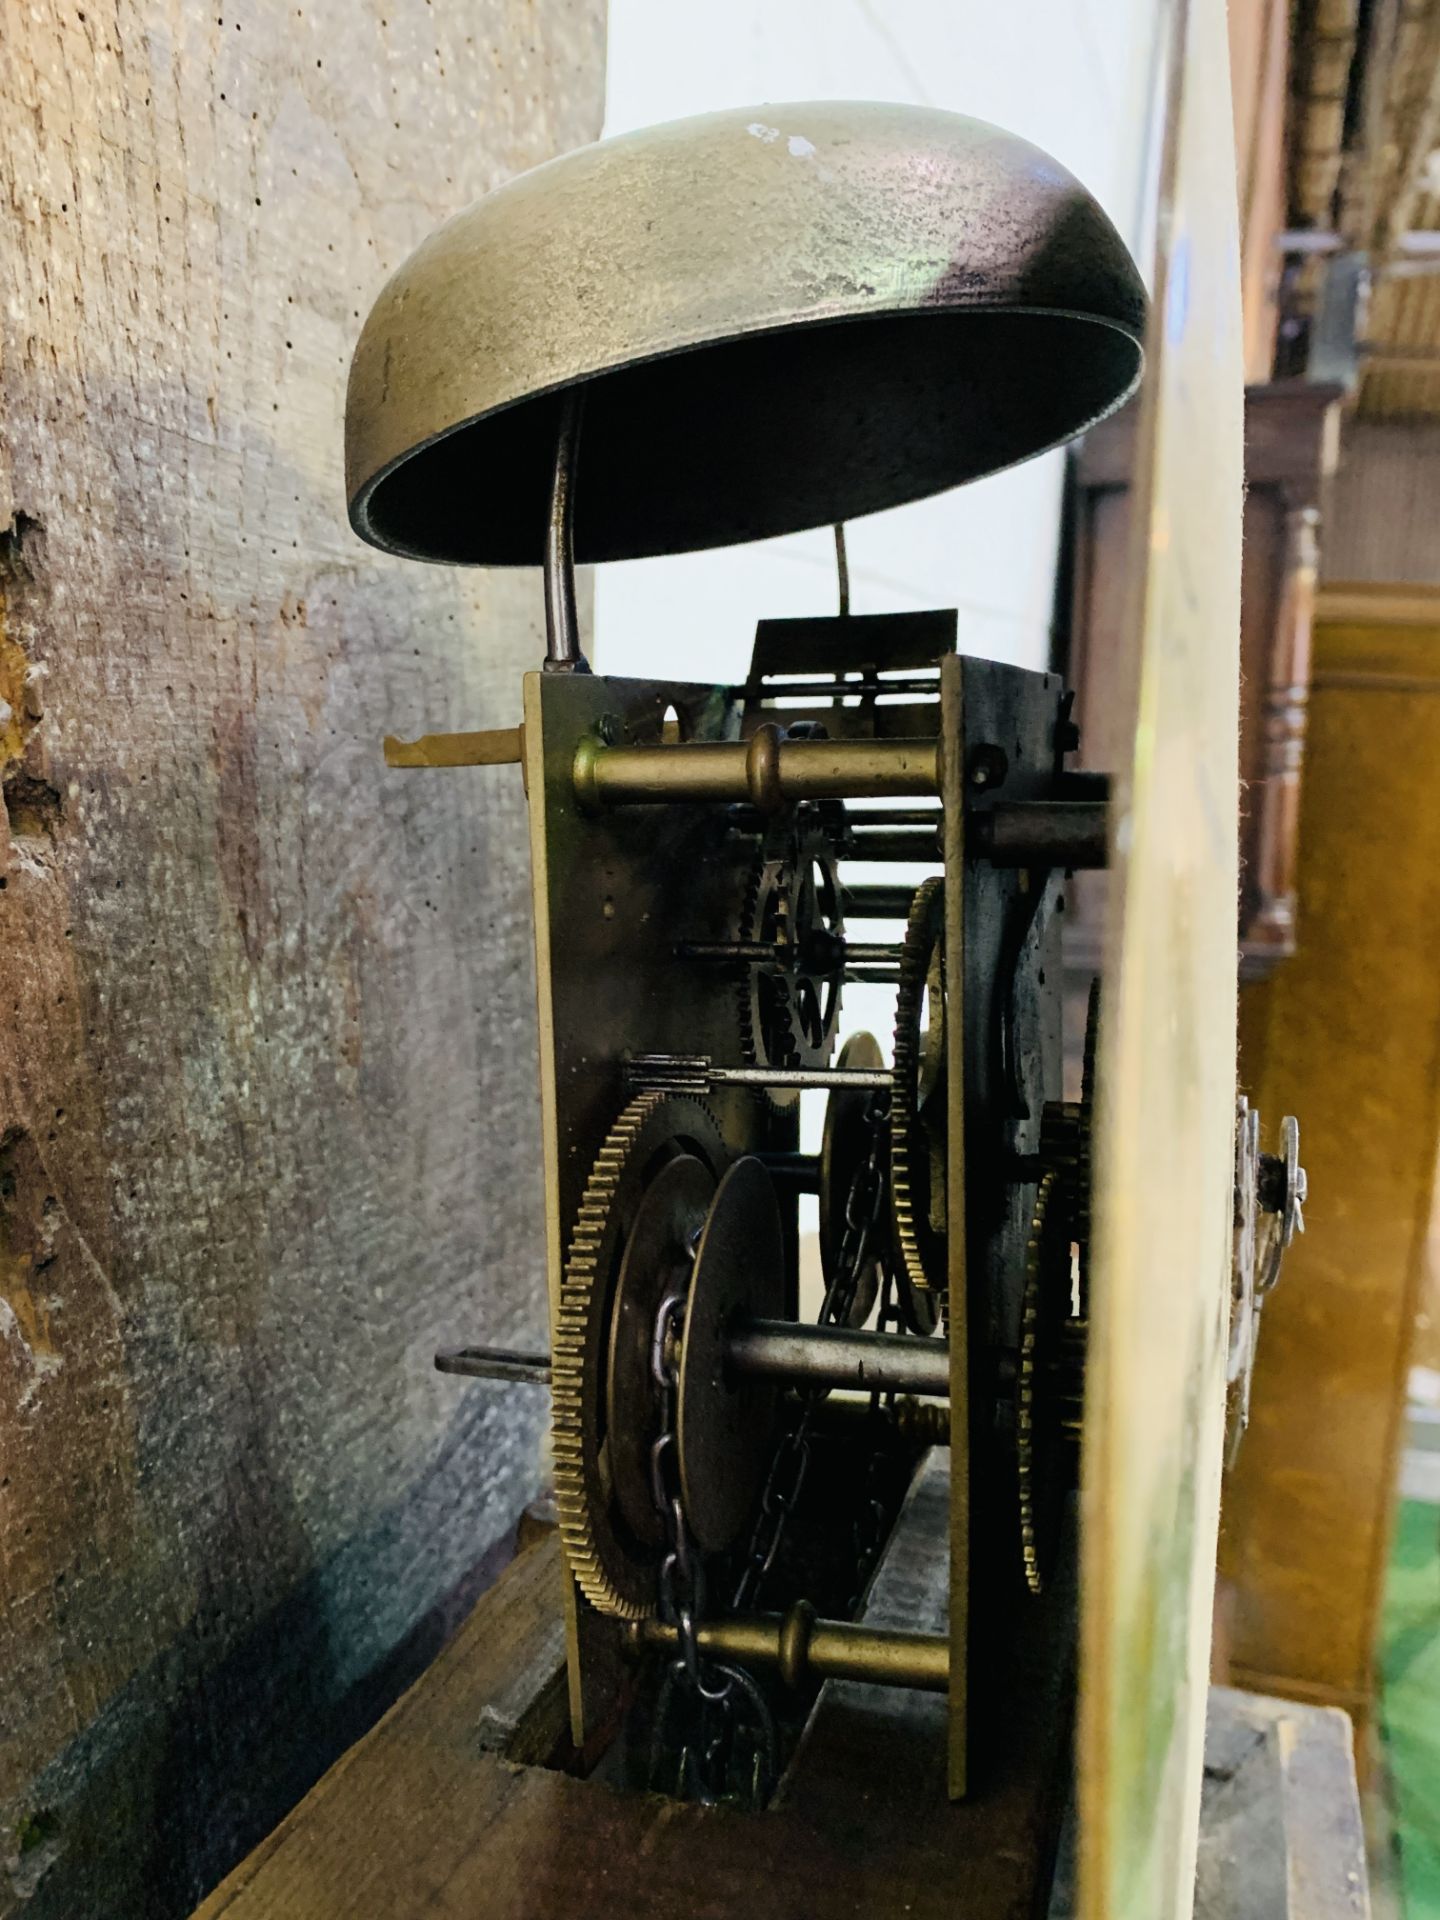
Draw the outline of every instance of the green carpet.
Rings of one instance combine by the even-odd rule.
[[[1403,1882],[1405,1920],[1440,1920],[1440,1506],[1406,1499],[1400,1505],[1389,1571],[1382,1632],[1383,1721],[1395,1798],[1395,1816]]]

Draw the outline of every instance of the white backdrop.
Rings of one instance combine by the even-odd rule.
[[[1147,272],[1156,0],[755,0],[610,0],[606,131],[612,133],[722,107],[823,98],[883,98],[943,107],[990,120],[1038,143],[1071,169],[1097,195]],[[1032,666],[1047,665],[1062,457],[1057,453],[947,495],[850,524],[849,544],[854,612],[959,607],[962,650]],[[669,559],[622,563],[596,570],[595,663],[603,672],[718,680],[743,678],[757,618],[834,611],[836,603],[833,539],[827,529],[755,545]],[[685,656],[676,658],[676,632],[687,636]]]
[[[609,0],[607,134],[725,107],[828,98],[887,99],[943,107],[994,122],[1048,149],[1098,197],[1148,276],[1152,250],[1157,0],[710,0]],[[949,494],[849,523],[847,532],[854,612],[959,607],[961,650],[1030,667],[1048,666],[1063,458],[1058,451]],[[743,547],[596,568],[594,665],[606,673],[721,681],[743,679],[757,619],[836,611],[834,537],[828,528]],[[846,989],[843,1033],[870,1028],[890,1054],[894,990],[853,984]],[[813,1200],[802,1204],[807,1295],[819,1298]],[[817,1151],[824,1096],[803,1096],[802,1143]],[[851,880],[922,878],[893,867],[846,870]],[[898,938],[900,927],[871,926],[869,938]]]

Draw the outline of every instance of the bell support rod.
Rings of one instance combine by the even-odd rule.
[[[939,1693],[948,1692],[950,1665],[949,1637],[818,1618],[809,1603],[800,1600],[784,1614],[735,1615],[700,1623],[696,1634],[702,1655],[776,1669],[789,1687],[798,1688],[813,1679],[848,1679]],[[655,1618],[634,1622],[628,1631],[639,1646],[670,1650],[678,1645],[678,1627]]]
[[[584,397],[584,387],[570,388],[562,397],[544,552],[543,576],[547,642],[544,670],[554,672],[589,671],[580,647],[575,588],[574,545],[574,492]]]
[[[950,1388],[948,1343],[939,1339],[819,1326],[808,1323],[760,1320],[733,1329],[726,1344],[726,1364],[737,1378],[773,1379],[787,1386],[849,1388],[865,1392],[895,1392],[931,1398],[947,1398]],[[545,1355],[479,1347],[443,1349],[434,1356],[437,1371],[530,1385],[551,1384],[551,1360]]]
[[[642,746],[606,745],[593,735],[581,740],[573,767],[577,798],[593,810],[609,805],[686,802],[748,802],[763,814],[774,814],[796,800],[937,794],[939,787],[939,739],[785,739],[780,727],[767,722],[745,742],[681,742]]]

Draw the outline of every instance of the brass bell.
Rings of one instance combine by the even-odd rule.
[[[441,563],[540,564],[566,397],[583,390],[585,418],[574,483],[573,558],[586,563],[679,552],[780,535],[896,506],[1008,466],[1069,438],[1120,404],[1140,377],[1145,292],[1124,244],[1096,202],[1063,167],[1027,142],[974,119],[910,105],[826,102],[714,113],[586,146],[515,179],[438,229],[388,282],[367,321],[352,364],[346,422],[349,516],[361,537],[390,551]]]

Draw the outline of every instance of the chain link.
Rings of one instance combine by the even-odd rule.
[[[866,1116],[871,1135],[868,1153],[856,1168],[846,1202],[844,1234],[819,1317],[819,1325],[847,1324],[884,1210],[890,1096],[877,1090],[867,1103]],[[755,1603],[778,1555],[790,1516],[800,1497],[809,1463],[811,1427],[825,1390],[807,1392],[795,1423],[782,1435],[772,1460],[746,1556],[731,1605],[737,1611]]]
[[[778,1772],[778,1745],[770,1709],[750,1676],[728,1663],[703,1659],[698,1633],[706,1611],[705,1563],[687,1524],[680,1481],[676,1421],[679,1351],[690,1281],[689,1274],[666,1290],[658,1306],[651,1339],[650,1368],[657,1401],[657,1432],[650,1451],[651,1492],[666,1544],[657,1576],[660,1618],[676,1628],[679,1651],[668,1669],[656,1703],[650,1762],[651,1783],[684,1798],[713,1803],[741,1794],[757,1809],[768,1798]]]
[[[687,1525],[679,1476],[676,1422],[678,1356],[689,1288],[689,1274],[665,1293],[657,1311],[651,1346],[651,1372],[657,1398],[657,1430],[650,1455],[651,1491],[666,1543],[657,1581],[660,1616],[677,1631],[678,1651],[668,1668],[656,1702],[650,1761],[651,1784],[683,1798],[712,1803],[741,1794],[756,1808],[765,1805],[778,1774],[778,1745],[773,1716],[754,1679],[737,1665],[703,1658],[698,1639],[707,1601],[704,1563]],[[820,1325],[847,1324],[883,1218],[888,1160],[889,1094],[877,1089],[868,1101],[869,1151],[856,1169],[847,1198],[840,1250],[819,1316]],[[798,1416],[778,1441],[759,1503],[758,1513],[731,1605],[735,1612],[754,1605],[781,1549],[790,1516],[801,1498],[810,1462],[812,1425],[825,1390],[805,1394]],[[883,1544],[885,1512],[872,1460],[854,1531],[861,1588]],[[881,1309],[882,1325],[899,1319],[892,1280],[887,1274]]]

